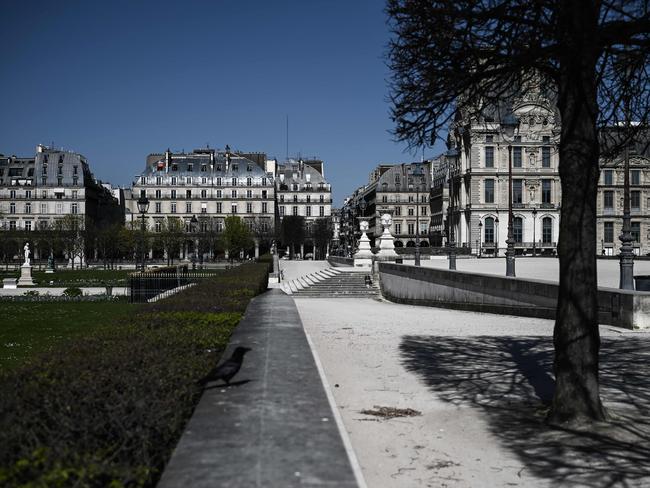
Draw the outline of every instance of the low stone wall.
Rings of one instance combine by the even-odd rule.
[[[387,263],[379,263],[380,284],[382,293],[389,300],[401,303],[442,307],[483,312],[554,319],[559,287],[555,282],[470,273]],[[650,328],[650,292],[627,291],[610,288],[598,288],[599,318],[600,323],[631,329]]]
[[[352,258],[343,257],[339,256],[329,256],[328,259],[329,264],[335,267],[339,266],[348,267],[353,267],[354,265],[354,259]]]

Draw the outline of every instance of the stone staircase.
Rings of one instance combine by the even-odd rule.
[[[284,283],[281,288],[288,294],[296,298],[379,298],[380,294],[377,283],[373,283],[370,288],[366,287],[365,280],[366,272],[342,270],[341,268],[328,268]]]

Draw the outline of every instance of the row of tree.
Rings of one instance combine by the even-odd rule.
[[[30,242],[40,259],[65,256],[73,266],[90,260],[99,261],[109,268],[124,260],[138,260],[151,250],[155,256],[164,257],[170,265],[183,251],[185,246],[189,245],[200,261],[207,257],[211,259],[227,254],[231,260],[250,251],[256,243],[263,249],[269,249],[276,236],[274,230],[262,222],[256,221],[246,223],[237,216],[227,217],[221,227],[212,219],[205,219],[189,229],[180,218],[168,218],[161,221],[158,228],[147,227],[143,233],[138,222],[125,226],[117,224],[99,227],[77,215],[67,215],[33,231],[3,231],[0,235],[0,257],[6,266],[15,259],[20,259],[23,242]],[[304,217],[288,216],[283,219],[278,240],[284,245],[290,247],[292,255],[296,247],[309,241],[313,243],[315,253],[324,257],[333,232],[328,218],[317,219],[313,225],[307,227]]]

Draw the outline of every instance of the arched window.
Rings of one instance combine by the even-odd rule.
[[[521,217],[515,217],[513,220],[513,236],[515,243],[522,243],[523,239],[523,221]]]
[[[542,242],[545,244],[552,244],[553,228],[553,222],[551,217],[545,217],[542,221]]]
[[[490,217],[486,217],[484,224],[484,243],[494,243],[494,238],[495,234],[494,229],[494,218]]]

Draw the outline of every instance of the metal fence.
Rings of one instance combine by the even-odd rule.
[[[215,272],[193,271],[189,271],[185,268],[179,268],[175,271],[155,271],[135,273],[129,276],[129,298],[131,303],[142,303],[160,299],[172,295],[184,287],[208,278],[216,276]]]

